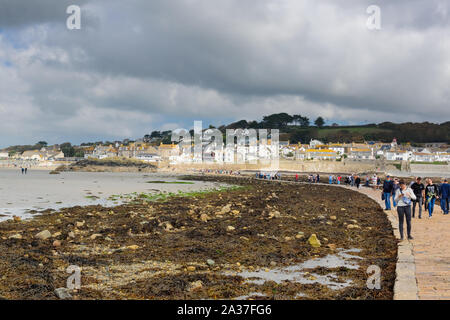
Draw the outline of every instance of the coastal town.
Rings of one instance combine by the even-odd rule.
[[[415,147],[408,143],[398,143],[396,139],[389,143],[370,141],[363,143],[325,143],[315,139],[306,144],[292,144],[288,141],[278,141],[278,152],[280,159],[296,161],[342,161],[346,159],[356,161],[384,160],[388,162],[398,162],[432,164],[447,164],[450,160],[450,145],[443,143],[427,143],[420,147]],[[0,163],[6,166],[23,165],[30,164],[43,167],[55,165],[62,161],[74,161],[84,159],[124,158],[156,163],[161,162],[168,162],[172,164],[185,163],[191,163],[197,161],[193,156],[194,146],[187,148],[175,143],[156,143],[139,139],[135,141],[119,141],[109,144],[97,144],[77,147],[82,153],[83,157],[71,157],[64,154],[59,145],[47,146],[37,150],[28,150],[21,153],[12,153],[5,150],[0,150]],[[241,145],[235,144],[234,149],[235,154],[257,154],[260,159],[269,158],[275,151],[269,139],[266,144],[253,147],[248,145]],[[206,152],[209,144],[205,141],[202,145],[203,151],[202,162],[215,162],[226,161],[223,154],[215,154],[211,152]],[[261,148],[265,148],[267,152],[262,152]],[[246,161],[256,160],[247,158]]]

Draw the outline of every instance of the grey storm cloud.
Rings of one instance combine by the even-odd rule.
[[[0,80],[8,79],[9,84],[0,86],[0,115],[10,120],[9,135],[20,141],[46,135],[61,139],[74,137],[79,140],[95,137],[119,137],[123,135],[141,135],[155,128],[189,125],[192,119],[206,119],[217,124],[242,118],[258,119],[264,114],[281,111],[304,114],[313,117],[321,115],[330,120],[345,123],[389,121],[447,121],[450,117],[450,61],[449,2],[445,0],[349,0],[343,1],[321,0],[169,0],[120,0],[51,1],[1,0],[0,8]],[[65,7],[76,3],[82,7],[82,30],[67,30]],[[381,30],[371,31],[366,28],[367,7],[375,3],[381,8]],[[28,132],[13,131],[14,124],[27,124]],[[7,143],[3,133],[0,145]]]
[[[39,23],[64,22],[64,19],[61,19],[65,13],[68,6],[73,4],[80,5],[86,4],[88,0],[41,0],[37,1],[23,0],[0,0],[0,28],[18,28]]]

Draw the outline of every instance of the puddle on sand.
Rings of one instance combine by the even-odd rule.
[[[244,271],[236,274],[246,279],[247,283],[262,285],[267,281],[273,281],[279,284],[285,281],[289,281],[302,284],[322,284],[334,290],[342,289],[351,286],[352,280],[341,281],[336,274],[331,272],[326,275],[321,275],[307,272],[303,270],[314,269],[320,267],[332,269],[337,268],[359,269],[357,261],[364,258],[351,254],[361,252],[361,249],[339,249],[337,254],[331,254],[322,258],[312,259],[297,265],[268,270],[250,271]],[[303,293],[297,293],[296,297],[304,297]],[[244,299],[247,297],[243,296],[239,299]],[[253,292],[250,297],[255,294]]]
[[[265,297],[267,296],[263,294],[258,292],[253,292],[246,295],[245,295],[234,298],[234,300],[245,300],[255,297]]]
[[[30,208],[23,207],[9,208],[0,208],[1,215],[0,216],[0,222],[12,219],[14,216],[18,216],[23,220],[31,219],[36,216],[40,215],[44,211],[48,210],[57,211],[66,208],[75,206],[79,206],[100,205],[107,208],[111,208],[119,204],[123,203],[123,201],[116,202],[105,199],[86,199],[76,203],[67,203],[57,202],[52,204],[48,201],[44,202],[40,202],[37,204],[44,204],[44,207],[34,206]]]

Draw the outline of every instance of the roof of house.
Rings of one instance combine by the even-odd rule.
[[[391,151],[387,151],[387,153],[407,153],[407,151],[401,150],[389,150]]]
[[[366,148],[351,148],[351,150],[349,151],[354,152],[370,152],[373,150]]]
[[[311,153],[331,153],[335,154],[337,153],[333,150],[327,149],[309,149],[307,150],[306,151],[306,152]]]
[[[416,152],[412,154],[415,154],[413,155],[426,156],[432,156],[434,155],[430,153]]]
[[[178,145],[173,144],[175,143],[169,144],[165,144],[161,143],[159,147],[161,149],[174,149],[178,147]]]
[[[25,157],[30,157],[36,155],[42,156],[41,152],[38,150],[28,150],[30,151],[26,151],[22,153],[22,156]]]

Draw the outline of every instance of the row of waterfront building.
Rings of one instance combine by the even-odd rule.
[[[291,144],[287,141],[279,141],[278,146],[278,153],[281,158],[295,160],[338,160],[346,158],[354,160],[373,160],[381,158],[390,161],[440,162],[450,162],[450,148],[447,144],[432,145],[428,147],[414,147],[409,144],[403,145],[398,145],[396,139],[391,143],[374,142],[360,143],[349,143],[345,144],[335,143],[326,144],[318,140],[311,140],[309,144]],[[80,147],[85,152],[83,157],[101,159],[118,157],[136,159],[149,162],[168,161],[173,163],[203,161],[231,161],[230,157],[241,157],[241,161],[253,161],[259,159],[269,159],[277,154],[276,145],[271,143],[270,139],[263,145],[235,145],[230,155],[229,150],[218,151],[212,147],[210,143],[204,142],[201,148],[203,152],[201,159],[196,159],[194,145],[173,144],[165,144],[155,145],[142,141],[131,142],[127,144],[117,143],[109,145],[96,145]],[[0,159],[15,158],[13,159],[40,161],[56,161],[65,159],[64,154],[58,147],[27,151],[17,154],[11,157],[7,152],[0,150]]]

